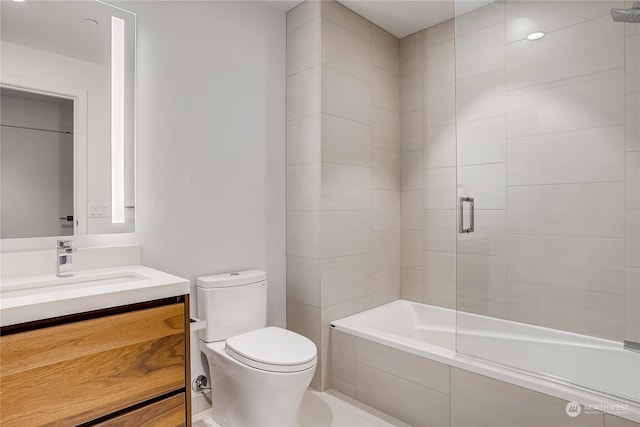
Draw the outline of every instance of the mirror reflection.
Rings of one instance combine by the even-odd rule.
[[[135,14],[98,1],[1,1],[0,6],[0,28],[2,59],[0,66],[0,85],[2,89],[2,134],[0,140],[2,176],[1,208],[2,220],[0,231],[3,239],[14,238],[133,232],[135,216],[134,147]]]

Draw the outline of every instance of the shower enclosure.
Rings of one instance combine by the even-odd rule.
[[[512,336],[508,327],[497,330],[492,322],[480,322],[469,316],[457,316],[457,352],[545,376],[634,402],[640,396],[614,384],[609,389],[574,372],[593,369],[594,377],[611,375],[582,355],[581,349],[563,349],[561,342],[554,342],[555,330],[599,338],[583,347],[593,355],[627,346],[623,361],[630,367],[615,381],[640,385],[640,354],[633,344],[640,342],[640,23],[635,23],[636,11],[610,9],[633,9],[638,3],[619,1],[518,1],[474,2],[455,0],[455,85],[448,83],[455,91],[455,167],[427,169],[425,174],[456,175],[456,204],[448,197],[447,209],[432,215],[456,215],[455,268],[457,310],[531,325],[536,337]],[[572,354],[574,369],[555,370],[553,363],[558,354]],[[543,349],[535,340],[543,340],[559,348],[555,354]],[[516,354],[508,357],[505,340],[510,341]]]

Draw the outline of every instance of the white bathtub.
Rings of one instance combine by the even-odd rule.
[[[587,405],[595,405],[605,411],[612,407],[616,415],[640,422],[640,353],[623,349],[622,343],[588,336],[483,316],[401,300],[332,322],[331,326],[340,331],[420,356],[570,401],[574,401]],[[468,354],[456,353],[456,340],[458,348]],[[622,404],[626,409],[622,415],[619,411]]]

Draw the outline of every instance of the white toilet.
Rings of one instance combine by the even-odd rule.
[[[307,338],[293,332],[278,327],[266,327],[267,284],[266,273],[255,270],[201,277],[197,279],[198,316],[207,321],[206,329],[199,331],[200,349],[207,357],[211,378],[213,419],[222,426],[248,427],[275,426],[295,426],[302,398],[312,379],[317,361],[317,350],[315,344]]]

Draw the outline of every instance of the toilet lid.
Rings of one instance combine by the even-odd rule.
[[[276,327],[268,327],[232,337],[226,340],[225,351],[228,355],[245,364],[255,368],[273,372],[295,372],[305,370],[315,365],[317,352],[315,344],[305,337],[291,331]]]

